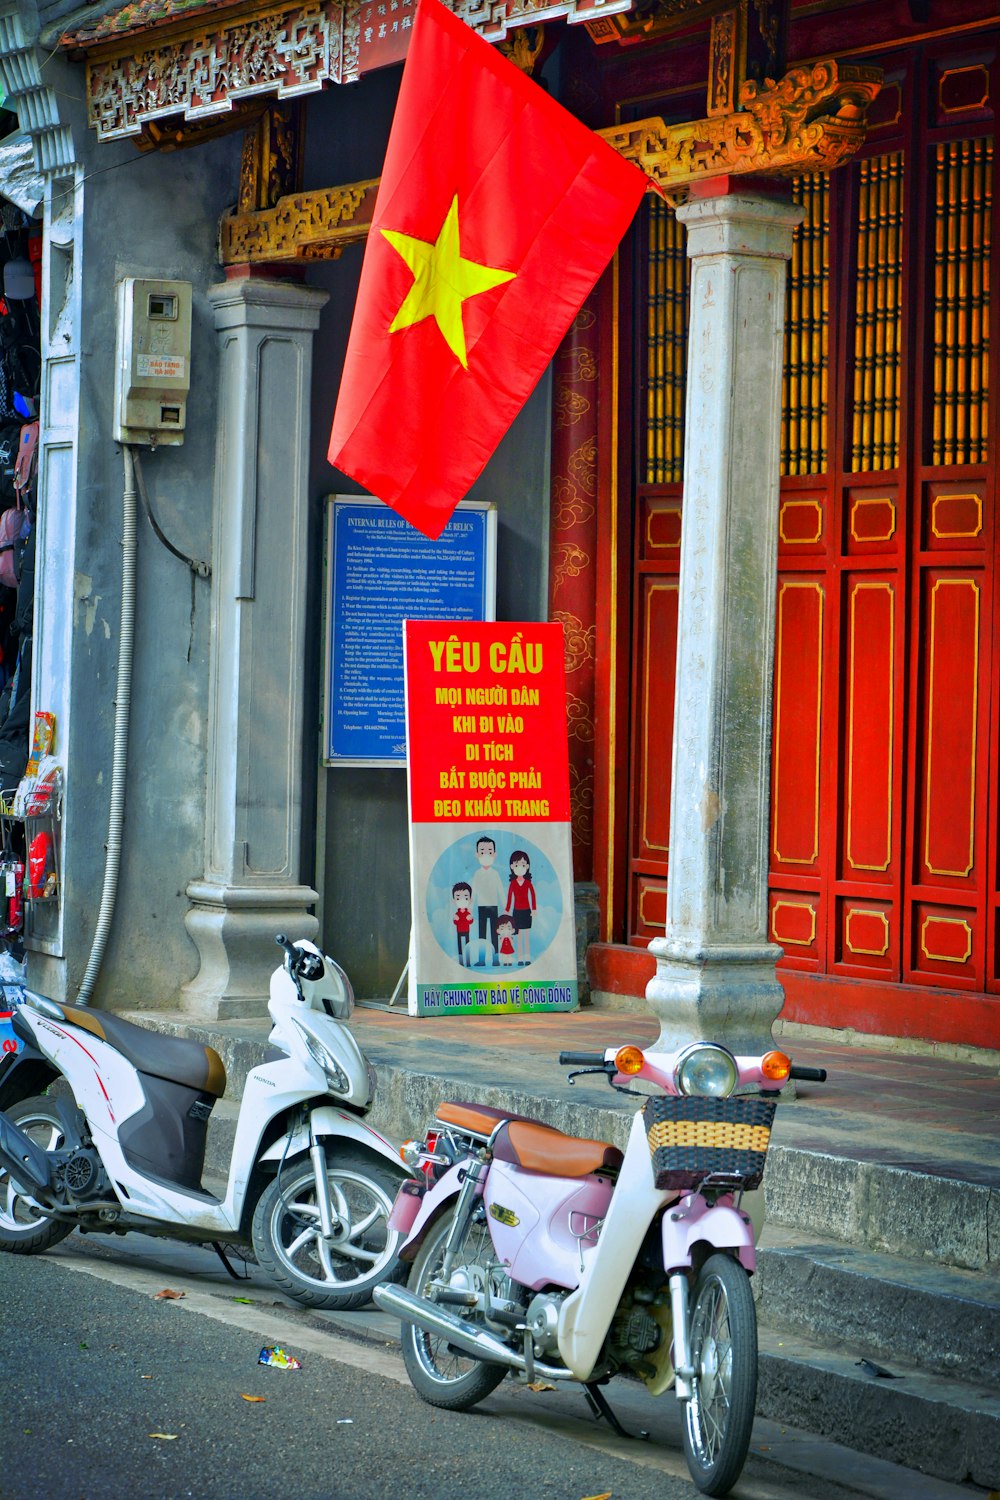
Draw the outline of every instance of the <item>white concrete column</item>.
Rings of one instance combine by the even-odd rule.
[[[767,940],[771,720],[779,485],[781,396],[786,271],[800,208],[744,191],[693,200],[677,210],[687,228],[691,278],[677,668],[666,934],[649,945],[658,962],[646,996],[670,1045],[705,1039],[720,1041],[736,1052],[766,1050],[784,997],[774,969],[782,951]]]
[[[302,721],[312,340],[327,293],[265,278],[228,280],[210,290],[220,345],[217,460],[215,476],[209,741],[204,878],[190,883],[186,926],[201,955],[200,973],[183,989],[183,1008],[200,1018],[217,1020],[265,1013],[269,977],[280,956],[273,939],[280,930],[293,937],[314,936],[318,924],[309,909],[319,898],[300,879]]]

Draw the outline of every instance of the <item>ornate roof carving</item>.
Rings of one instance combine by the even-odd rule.
[[[882,85],[881,69],[851,65],[830,59],[789,69],[781,79],[758,84],[748,79],[741,85],[738,112],[705,120],[668,125],[658,116],[597,132],[618,151],[638,164],[668,197],[685,194],[693,181],[739,174],[790,175],[833,168],[850,158],[864,141],[867,109]]]
[[[62,37],[63,48],[87,57],[89,120],[102,140],[140,135],[148,124],[172,116],[195,122],[224,115],[256,98],[285,97],[315,91],[330,84],[355,81],[364,71],[399,59],[403,53],[394,37],[379,34],[409,27],[414,0],[301,0],[296,4],[260,0],[132,0],[127,4]],[[489,41],[500,41],[512,30],[559,16],[576,23],[628,9],[632,0],[449,0],[452,9]],[[365,28],[362,18],[373,6],[385,20],[385,27]]]

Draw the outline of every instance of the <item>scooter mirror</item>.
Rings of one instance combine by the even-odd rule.
[[[321,955],[302,951],[298,959],[297,968],[300,977],[312,981],[316,981],[323,977],[325,965]]]

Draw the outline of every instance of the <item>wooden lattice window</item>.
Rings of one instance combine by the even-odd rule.
[[[646,432],[645,484],[680,483],[683,475],[684,417],[688,310],[690,279],[684,232],[671,208],[655,196],[649,203],[648,234],[648,328],[645,426]]]
[[[932,465],[986,463],[988,443],[989,332],[989,271],[993,141],[991,137],[938,144],[935,151],[934,188],[933,379]]]
[[[783,386],[781,452],[781,473],[788,476],[826,473],[828,465],[829,311],[830,240],[829,227],[829,179],[826,173],[813,173],[793,179],[792,196],[805,209],[804,220],[795,233],[787,286]]]
[[[863,160],[859,166],[859,182],[854,331],[854,360],[850,468],[854,473],[893,470],[898,466],[900,426],[900,359],[903,199],[903,156],[900,151]]]

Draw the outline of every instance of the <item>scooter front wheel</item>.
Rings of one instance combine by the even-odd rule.
[[[696,1281],[691,1301],[690,1326],[691,1362],[694,1368],[691,1399],[685,1403],[684,1452],[694,1483],[702,1493],[716,1497],[725,1495],[737,1481],[743,1469],[750,1440],[755,1409],[758,1365],[756,1315],[747,1272],[734,1257],[716,1252],[707,1258]]]
[[[327,1181],[334,1221],[333,1235],[323,1236],[313,1165],[310,1157],[300,1157],[281,1170],[259,1199],[252,1220],[252,1244],[259,1263],[283,1291],[303,1304],[316,1308],[346,1310],[369,1303],[375,1285],[401,1278],[406,1269],[396,1256],[401,1237],[387,1225],[399,1181],[389,1170],[360,1156],[340,1154],[327,1162]]]
[[[0,1167],[0,1252],[19,1254],[41,1253],[65,1239],[76,1227],[72,1222],[50,1217],[34,1199],[20,1193],[6,1172]],[[64,1145],[63,1126],[54,1104],[44,1096],[22,1100],[6,1111],[7,1117],[44,1151],[53,1151]]]

